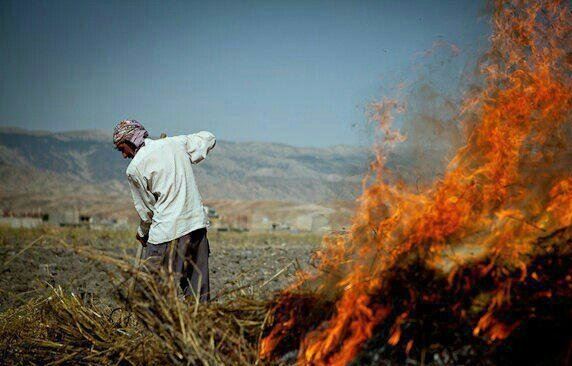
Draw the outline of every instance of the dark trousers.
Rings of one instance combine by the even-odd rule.
[[[208,259],[210,251],[206,228],[202,228],[194,231],[170,242],[158,244],[149,244],[144,248],[142,257],[147,267],[162,268],[170,273],[173,273],[180,283],[181,290],[185,296],[198,296],[201,302],[206,302],[210,300],[210,287],[209,278]]]

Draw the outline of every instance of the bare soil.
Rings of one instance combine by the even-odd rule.
[[[59,286],[84,298],[96,298],[100,301],[112,301],[116,286],[122,285],[113,282],[109,272],[114,270],[110,267],[77,254],[69,247],[86,245],[104,252],[118,255],[136,262],[138,244],[134,238],[134,232],[116,231],[97,231],[79,228],[65,228],[13,229],[0,227],[0,311],[22,304],[32,298],[44,294],[52,287]],[[210,267],[212,295],[215,301],[223,301],[228,294],[238,291],[244,294],[255,293],[264,297],[269,296],[292,281],[296,269],[310,266],[311,252],[316,250],[321,240],[320,236],[310,234],[210,232],[208,236],[211,248]]]

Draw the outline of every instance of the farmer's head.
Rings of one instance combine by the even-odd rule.
[[[133,158],[137,152],[144,144],[144,139],[148,137],[148,133],[143,126],[137,120],[121,120],[115,128],[113,136],[113,141],[117,149],[122,152],[124,158]]]

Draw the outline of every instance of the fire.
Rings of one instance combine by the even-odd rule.
[[[366,178],[371,184],[364,189],[349,236],[324,239],[324,249],[316,255],[321,265],[317,274],[306,274],[303,281],[283,294],[282,306],[292,293],[298,291],[332,301],[332,314],[303,331],[297,362],[306,365],[345,365],[355,358],[364,344],[381,324],[391,322],[386,340],[389,345],[406,344],[408,353],[415,341],[405,337],[402,328],[418,305],[450,300],[414,287],[399,290],[394,284],[396,273],[417,264],[447,278],[449,294],[462,297],[450,309],[460,320],[470,322],[475,336],[485,337],[490,342],[506,339],[520,323],[518,319],[501,320],[498,316],[511,307],[511,293],[524,281],[537,281],[540,274],[528,270],[531,254],[540,238],[560,228],[572,225],[572,178],[570,170],[570,149],[566,144],[572,130],[571,121],[572,91],[569,35],[572,30],[570,12],[566,2],[553,0],[527,1],[495,1],[492,25],[491,48],[481,68],[484,86],[479,94],[467,97],[459,108],[462,123],[466,130],[466,144],[459,149],[447,168],[445,176],[421,193],[401,183],[392,183],[381,151],[371,168],[375,176]],[[403,141],[404,137],[390,128],[393,113],[407,113],[402,104],[395,101],[383,101],[373,106],[372,117],[379,123],[384,145]],[[277,323],[261,344],[261,356],[270,357],[305,314],[296,313]],[[469,298],[473,286],[482,282],[491,286],[484,301],[485,308],[476,319],[469,319],[463,297]],[[400,293],[402,301],[396,305],[392,292]],[[478,258],[467,254],[470,248],[477,248]],[[479,259],[483,264],[465,267]],[[482,300],[472,297],[475,304]]]

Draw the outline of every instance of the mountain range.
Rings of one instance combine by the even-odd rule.
[[[75,131],[59,133],[27,130],[11,127],[0,128],[0,173],[3,181],[0,187],[1,209],[26,209],[43,208],[55,205],[61,206],[96,205],[100,203],[106,206],[115,202],[130,199],[125,176],[125,171],[129,161],[123,158],[111,143],[111,136],[100,131]],[[361,181],[372,155],[369,149],[349,146],[336,146],[325,148],[305,148],[276,143],[256,142],[233,142],[217,140],[217,146],[202,163],[193,167],[202,197],[207,200],[267,200],[297,202],[323,202],[337,200],[354,200],[360,191]]]
[[[124,216],[135,217],[125,175],[128,162],[113,146],[111,135],[97,130],[60,132],[31,131],[13,127],[2,127],[0,131],[0,209],[14,211],[55,210],[74,208],[96,215],[118,217]],[[330,204],[355,201],[361,190],[363,178],[374,158],[373,148],[340,145],[325,148],[297,147],[279,143],[259,142],[235,142],[219,140],[215,148],[204,161],[193,167],[202,197],[207,202],[252,201],[272,201],[278,210],[286,201],[301,206]],[[444,144],[424,144],[415,139],[390,151],[385,160],[385,166],[391,170],[391,179],[396,179],[418,188],[430,183],[443,172],[449,151]],[[232,205],[235,215],[241,210]]]

